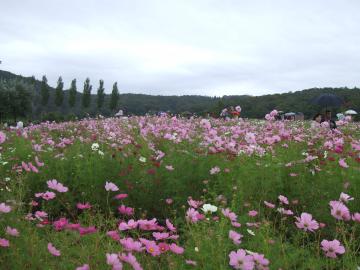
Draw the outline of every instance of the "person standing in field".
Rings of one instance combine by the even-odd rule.
[[[332,118],[331,112],[330,110],[326,110],[325,113],[324,120],[323,118],[322,122],[328,122],[329,124],[330,129],[336,129],[337,127],[336,123],[335,122]]]

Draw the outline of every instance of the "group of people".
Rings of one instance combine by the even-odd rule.
[[[326,109],[325,114],[318,113],[313,117],[313,121],[311,125],[312,128],[316,128],[317,127],[321,124],[325,122],[327,122],[330,128],[332,129],[336,129],[337,127],[335,120],[332,117],[331,111]]]
[[[236,119],[240,117],[241,112],[241,108],[240,106],[236,106],[235,108],[232,106],[228,106],[230,107],[225,108],[221,111],[220,116],[221,117],[225,119],[235,118]]]

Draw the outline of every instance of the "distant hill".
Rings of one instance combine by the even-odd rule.
[[[338,108],[337,111],[341,111],[350,108],[360,112],[360,88],[351,88],[343,87],[341,88],[313,88],[300,91],[278,94],[272,94],[260,96],[251,96],[247,95],[214,97],[185,95],[187,96],[159,96],[139,94],[122,94],[120,89],[120,96],[119,109],[121,108],[128,114],[142,115],[148,112],[169,111],[173,113],[192,112],[190,113],[204,114],[208,112],[217,113],[226,106],[231,106],[240,105],[242,108],[242,116],[250,118],[263,118],[266,113],[273,109],[276,109],[284,111],[303,112],[306,118],[310,118],[322,108],[312,105],[308,102],[313,98],[323,93],[333,93],[343,98],[345,103],[343,108]],[[68,106],[68,91],[64,90],[64,102],[61,108],[57,108],[54,103],[54,97],[55,89],[50,87],[50,99],[48,105],[45,107],[40,106],[39,102],[40,98],[40,81],[32,77],[24,77],[5,71],[0,71],[0,79],[21,79],[34,85],[33,96],[33,106],[32,119],[38,118],[41,114],[49,112],[58,112],[64,115],[70,114],[81,115],[88,113],[92,115],[99,113],[106,116],[113,114],[108,107],[109,99],[109,95],[106,95],[104,107],[99,112],[96,107],[96,100],[97,82],[93,85],[91,106],[85,112],[81,106],[81,99],[82,93],[78,92],[76,105],[73,109]],[[83,82],[77,81],[77,89],[82,90],[83,86]]]

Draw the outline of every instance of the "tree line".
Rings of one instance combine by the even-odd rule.
[[[82,107],[86,109],[90,107],[92,96],[92,86],[88,77],[83,84],[83,89],[81,101]],[[55,89],[55,95],[54,102],[57,107],[62,107],[64,100],[64,83],[61,75],[58,79],[56,88]],[[41,103],[44,107],[48,104],[50,95],[50,88],[47,82],[47,77],[43,75],[40,89]],[[113,85],[111,94],[110,99],[109,107],[111,111],[117,110],[120,96],[117,84],[117,81]],[[67,102],[71,108],[76,105],[77,89],[77,83],[76,79],[72,79],[69,90],[68,98]],[[105,97],[104,81],[99,79],[99,85],[97,89],[96,100],[97,104],[97,108],[101,109],[104,105]]]
[[[105,104],[105,95],[104,81],[100,79],[98,86],[96,96],[92,95],[92,91],[93,87],[88,77],[83,84],[83,93],[77,92],[77,79],[72,80],[68,89],[64,90],[64,83],[61,76],[58,78],[56,87],[53,90],[48,84],[47,77],[44,75],[39,83],[34,77],[28,78],[19,77],[9,78],[0,78],[0,121],[11,117],[15,121],[20,117],[25,117],[34,110],[41,113],[49,113],[49,106],[51,111],[55,111],[53,105],[59,110],[65,106],[71,109],[80,106],[83,113],[86,113],[94,99],[98,111],[107,106],[110,112],[118,111],[120,95],[117,82],[113,84],[108,104]],[[52,99],[52,104],[50,104]]]
[[[32,121],[57,120],[70,120],[76,117],[80,118],[88,116],[95,116],[100,114],[104,116],[113,116],[120,108],[130,115],[143,115],[147,113],[153,114],[162,111],[168,111],[174,114],[181,114],[186,115],[195,114],[205,116],[209,114],[217,118],[221,110],[226,107],[240,105],[242,108],[241,117],[250,118],[263,118],[265,114],[274,109],[286,112],[303,112],[307,120],[323,109],[311,104],[310,100],[323,93],[332,93],[342,97],[345,102],[341,108],[333,108],[333,113],[340,112],[350,109],[360,112],[360,89],[343,87],[339,88],[314,88],[300,91],[259,96],[252,96],[246,95],[214,97],[194,95],[176,96],[159,96],[139,94],[120,94],[117,83],[112,84],[112,94],[105,94],[104,80],[100,80],[96,86],[97,91],[93,91],[93,87],[88,77],[78,91],[76,79],[72,80],[66,90],[63,80],[60,76],[55,88],[49,86],[45,75],[40,81],[32,77],[24,77],[0,70],[0,119],[17,119],[22,116]]]

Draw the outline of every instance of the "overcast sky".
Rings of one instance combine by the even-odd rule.
[[[117,80],[121,93],[139,93],[169,95],[198,94],[216,96],[239,94],[257,95],[293,91],[314,87],[360,86],[360,0],[354,0],[245,0],[100,0],[21,0],[0,0],[0,69],[27,76],[35,75],[39,79],[46,73],[50,84],[54,86],[59,75],[63,77],[67,88],[72,78],[77,78],[79,90],[85,78],[89,76],[95,90],[99,79],[104,79],[106,92],[110,92],[112,83]]]

